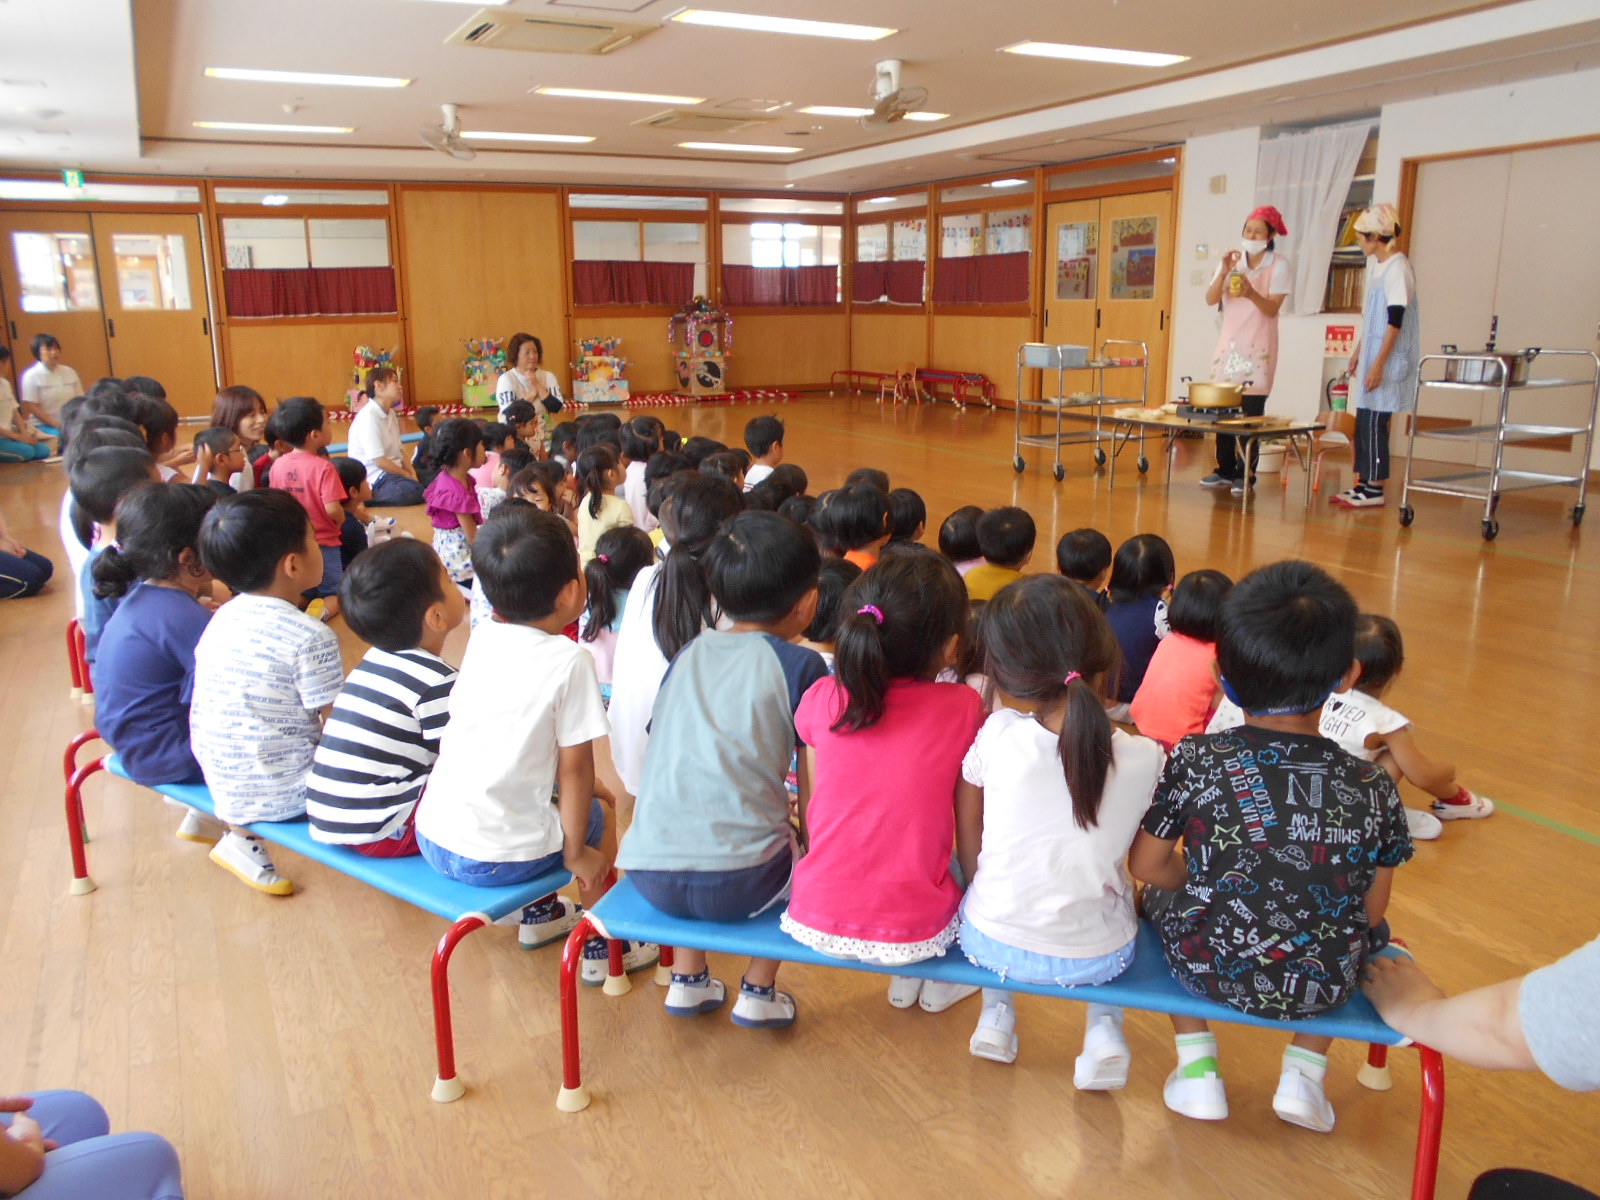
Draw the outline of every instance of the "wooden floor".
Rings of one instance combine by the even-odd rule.
[[[1159,1093],[1174,1056],[1166,1020],[1131,1013],[1132,1080],[1121,1094],[1077,1094],[1070,1079],[1082,1021],[1079,1005],[1021,997],[1021,1058],[1009,1068],[969,1057],[976,1000],[937,1016],[889,1008],[879,980],[851,972],[785,968],[803,1015],[793,1030],[773,1035],[736,1030],[722,1017],[670,1022],[647,975],[627,998],[581,997],[593,1107],[575,1117],[558,1113],[557,951],[521,952],[508,929],[475,934],[455,957],[458,1054],[468,1096],[451,1106],[429,1101],[433,1052],[425,970],[443,922],[286,853],[280,862],[301,890],[281,901],[250,893],[172,834],[176,818],[147,792],[103,777],[90,788],[92,896],[68,896],[59,751],[92,717],[69,699],[61,632],[73,606],[60,581],[37,599],[0,604],[0,893],[3,897],[4,986],[0,986],[0,1090],[78,1086],[103,1099],[117,1128],[156,1129],[178,1145],[191,1198],[657,1195],[1263,1197],[1362,1198],[1407,1195],[1418,1105],[1415,1055],[1396,1051],[1394,1091],[1370,1093],[1355,1083],[1356,1047],[1336,1046],[1329,1090],[1340,1124],[1328,1137],[1285,1126],[1270,1111],[1282,1039],[1231,1027],[1219,1030],[1233,1117],[1214,1126],[1169,1115]],[[1065,483],[1053,483],[1038,451],[1021,477],[1009,468],[1011,415],[938,408],[888,410],[845,397],[784,404],[788,454],[822,491],[859,464],[880,467],[927,499],[931,528],[961,503],[1025,505],[1041,530],[1033,569],[1049,570],[1060,533],[1093,524],[1116,542],[1140,530],[1167,537],[1182,572],[1205,566],[1235,574],[1281,556],[1306,556],[1336,571],[1365,607],[1394,615],[1406,633],[1409,665],[1391,695],[1431,753],[1457,761],[1464,781],[1501,804],[1491,821],[1451,826],[1399,873],[1390,919],[1438,982],[1456,991],[1521,973],[1590,939],[1600,928],[1600,738],[1600,543],[1565,522],[1571,492],[1517,494],[1502,505],[1500,540],[1486,546],[1468,504],[1422,497],[1413,529],[1400,530],[1393,509],[1349,513],[1301,503],[1297,469],[1286,492],[1268,478],[1248,519],[1233,498],[1197,489],[1205,446],[1182,442],[1171,490],[1123,465],[1114,491],[1075,446]],[[1481,1169],[1532,1165],[1600,1190],[1600,1100],[1565,1094],[1541,1076],[1496,1075],[1451,1065],[1440,1197],[1460,1197]],[[0,467],[0,503],[15,535],[64,564],[56,536],[60,467]],[[753,407],[664,410],[669,425],[736,443]]]

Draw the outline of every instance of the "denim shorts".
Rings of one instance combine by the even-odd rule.
[[[531,861],[483,862],[455,854],[433,843],[419,833],[417,841],[421,854],[433,869],[446,877],[472,886],[497,887],[524,883],[563,866],[564,856],[560,850]],[[604,808],[598,799],[592,799],[586,834],[586,845],[598,848],[604,831]]]
[[[1110,954],[1094,958],[1072,959],[1048,956],[1014,947],[987,936],[966,920],[963,912],[960,939],[961,950],[972,963],[997,973],[1003,981],[1043,985],[1074,986],[1106,983],[1121,975],[1134,961],[1135,939]]]
[[[340,546],[319,546],[323,563],[323,572],[321,582],[316,586],[303,592],[302,596],[308,599],[333,597],[337,595],[343,575],[343,562]]]
[[[628,878],[646,901],[662,912],[675,917],[716,922],[740,921],[755,916],[787,897],[793,866],[792,848],[786,843],[773,858],[758,866],[731,871],[628,871]]]

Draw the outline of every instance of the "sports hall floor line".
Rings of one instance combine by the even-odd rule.
[[[1534,812],[1516,805],[1495,799],[1496,813],[1506,813],[1540,826],[1595,846],[1600,846],[1600,833],[1591,832]]]

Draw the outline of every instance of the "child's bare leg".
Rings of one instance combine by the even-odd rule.
[[[1326,1056],[1334,1040],[1330,1037],[1302,1034],[1293,1037],[1290,1044],[1301,1049]]]
[[[673,973],[688,976],[696,976],[707,970],[707,957],[705,951],[681,946],[674,948],[674,956]]]
[[[752,958],[743,976],[745,982],[757,987],[773,987],[776,975],[781,964],[779,960],[763,958]]]
[[[1398,785],[1403,777],[1403,773],[1393,756],[1387,749],[1379,754],[1375,762],[1384,769],[1394,783]]]
[[[1210,1033],[1209,1023],[1202,1019],[1176,1015],[1170,1017],[1176,1034],[1180,1035],[1193,1034],[1206,1034]]]

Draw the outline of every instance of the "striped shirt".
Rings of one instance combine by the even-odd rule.
[[[438,754],[439,738],[448,719],[449,696],[456,680],[455,668],[422,648],[392,653],[373,646],[353,670],[336,699],[316,751],[307,787],[307,810],[313,839],[326,843],[361,844],[383,841],[405,825],[419,799]]]

